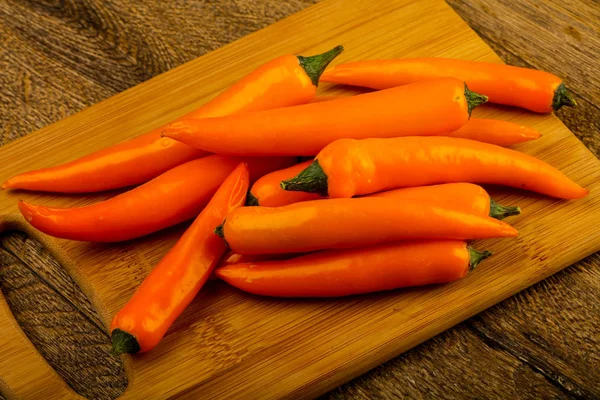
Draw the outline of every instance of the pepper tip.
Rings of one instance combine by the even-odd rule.
[[[168,126],[161,131],[160,136],[162,138],[173,138],[174,135],[175,137],[174,131]]]
[[[171,138],[176,140],[180,133],[188,133],[192,131],[190,121],[183,120],[181,121],[177,121],[172,123],[165,126],[161,132],[161,137]]]
[[[516,237],[519,235],[519,231],[514,227],[510,225],[506,224],[506,226],[503,233],[505,234],[505,237]]]

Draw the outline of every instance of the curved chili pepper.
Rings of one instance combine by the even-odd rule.
[[[247,206],[256,206],[277,207],[298,202],[318,199],[323,197],[316,194],[305,192],[292,192],[283,190],[280,184],[283,180],[291,178],[295,176],[311,164],[313,160],[311,160],[280,170],[272,172],[258,179],[253,185],[247,197]]]
[[[502,64],[442,58],[418,58],[414,59],[368,60],[337,65],[325,71],[321,78],[321,82],[327,82],[366,87],[376,89],[384,89],[428,79],[450,76],[455,77],[465,82],[473,90],[489,97],[490,102],[520,107],[541,113],[546,113],[558,110],[563,106],[575,106],[576,102],[559,77],[547,72]]]
[[[145,352],[152,350],[159,342],[173,322],[183,311],[201,289],[227,248],[226,242],[213,234],[214,226],[222,222],[228,212],[243,205],[249,185],[248,168],[242,163],[225,180],[209,203],[183,235],[142,283],[129,301],[114,317],[110,327],[114,354]]]
[[[471,118],[467,123],[457,130],[443,135],[442,136],[454,137],[474,140],[501,146],[508,146],[519,143],[540,138],[542,134],[535,129],[512,122],[499,120]]]
[[[488,215],[493,218],[501,219],[514,215],[518,215],[521,211],[519,207],[503,206],[495,202],[483,188],[474,184],[461,182],[399,189],[369,195],[369,197],[384,197],[425,201],[454,209],[479,215]],[[255,182],[247,196],[247,206],[279,207],[290,204],[325,198],[315,193],[283,190],[280,185],[281,181],[293,178],[310,165],[314,161],[310,160],[282,170],[272,172],[262,177]]]
[[[39,230],[49,235],[66,239],[99,242],[114,242],[127,240],[143,236],[193,218],[198,215],[224,180],[241,161],[247,161],[252,174],[255,178],[275,169],[289,165],[294,158],[240,158],[212,155],[185,163],[170,170],[145,184],[105,201],[78,208],[56,208],[19,202],[19,208],[26,220]]]
[[[442,78],[389,89],[330,101],[215,118],[203,119],[198,118],[182,120],[168,125],[163,132],[165,136],[181,141],[193,147],[221,154],[244,155],[315,155],[326,145],[340,138],[392,137],[412,135],[437,135],[456,130],[466,123],[473,108],[487,99],[468,90],[464,83],[454,78]]]
[[[335,198],[374,193],[388,189],[455,182],[489,183],[510,186],[533,191],[559,198],[571,199],[585,197],[589,191],[581,187],[552,166],[532,156],[498,146],[466,139],[442,137],[407,137],[403,138],[353,140],[349,139],[339,140],[323,149],[310,166],[296,177],[281,183],[285,190],[313,192]]]
[[[538,138],[541,136],[540,132],[532,128],[507,121],[471,118],[468,122],[456,131],[444,134],[443,136],[456,137],[470,139],[502,146],[507,146]],[[281,188],[280,182],[294,177],[304,169],[309,166],[312,161],[307,161],[282,170],[273,172],[262,177],[252,186],[247,199],[247,205],[254,206],[259,205],[271,207],[276,207],[298,202],[318,199],[323,197],[315,193],[286,191]]]
[[[464,241],[442,240],[438,241],[411,241],[347,250],[331,250],[314,253],[287,260],[243,263],[230,265],[216,270],[216,275],[229,284],[243,291],[259,295],[278,297],[338,297],[408,287],[450,282],[464,277],[482,261],[492,254],[488,251],[480,252],[468,246]]]
[[[366,198],[317,200],[297,203],[281,207],[245,207],[237,209],[228,215],[223,225],[217,228],[214,232],[223,236],[233,251],[243,254],[262,254],[295,253],[334,248],[362,247],[376,244],[409,239],[478,239],[496,237],[513,237],[517,235],[516,229],[501,221],[484,216],[467,213],[421,201],[364,197]]]
[[[410,187],[372,194],[367,197],[378,197],[402,200],[421,201],[476,215],[487,216],[497,219],[503,219],[510,216],[518,215],[522,212],[519,207],[509,206],[503,206],[494,201],[482,187],[474,184],[461,182],[427,186]]]
[[[76,193],[94,192],[136,185],[152,179],[176,166],[196,158],[207,155],[207,152],[195,149],[176,141],[161,137],[162,126],[145,134],[88,155],[62,165],[26,172],[8,179],[2,186],[3,190],[13,188],[51,192]],[[341,45],[325,53],[310,57],[287,55],[272,60],[253,71],[202,107],[179,119],[214,117],[236,113],[291,106],[309,102],[314,98],[319,78],[325,67],[344,50]]]

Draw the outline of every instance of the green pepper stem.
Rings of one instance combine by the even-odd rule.
[[[566,87],[562,81],[555,91],[553,98],[552,105],[552,110],[557,111],[563,106],[574,107],[578,104],[575,99]]]
[[[488,97],[469,90],[466,83],[464,83],[464,94],[467,102],[469,119],[474,108],[488,101]]]
[[[281,182],[281,189],[289,191],[301,191],[305,192],[316,193],[322,196],[328,196],[328,191],[327,176],[319,164],[318,160],[314,160],[307,168],[302,171],[295,177]]]
[[[514,206],[503,206],[499,204],[490,197],[490,207],[489,216],[496,219],[501,220],[505,218],[510,216],[519,215],[521,211],[520,207]]]
[[[317,87],[319,82],[320,77],[330,62],[343,52],[344,46],[339,45],[334,48],[324,53],[317,55],[305,57],[303,56],[297,56],[301,67],[303,68],[315,87]]]
[[[214,229],[213,233],[216,235],[222,237],[220,238],[224,238],[224,223],[219,225]]]
[[[481,252],[475,249],[468,245],[467,249],[469,253],[469,271],[471,271],[481,262],[492,255],[493,253],[490,251],[484,250],[486,251],[481,251]]]
[[[248,206],[259,206],[259,202],[257,198],[249,191],[248,191],[245,205]]]
[[[124,353],[128,353],[132,354],[140,351],[140,347],[138,342],[134,336],[126,332],[119,329],[114,329],[111,334],[112,348],[111,354],[118,356]]]

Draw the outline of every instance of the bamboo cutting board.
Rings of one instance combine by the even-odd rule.
[[[520,230],[519,238],[481,241],[476,247],[494,250],[496,254],[465,279],[451,284],[330,300],[277,300],[245,295],[218,282],[210,282],[169,331],[161,344],[153,352],[128,358],[127,369],[130,385],[122,398],[311,398],[397,355],[469,317],[600,249],[600,163],[553,115],[536,115],[512,109],[487,106],[476,109],[476,116],[513,120],[535,127],[545,135],[542,139],[515,147],[543,159],[592,191],[588,198],[577,201],[559,201],[515,190],[492,188],[492,193],[506,204],[519,204],[524,215],[508,220]],[[262,63],[283,53],[314,54],[342,43],[347,49],[335,62],[374,58],[436,56],[500,62],[498,58],[442,0],[395,1],[325,0],[311,8],[205,56],[184,65],[0,149],[0,181],[25,170],[59,164],[145,132],[189,112]],[[80,206],[107,198],[109,193],[96,196],[48,195],[4,191],[0,193],[0,230],[21,229],[41,240],[67,268],[92,299],[107,327],[112,317],[185,228],[181,226],[137,240],[115,245],[81,243],[49,238],[32,231],[16,211],[17,198],[54,206]],[[37,352],[16,323],[0,295],[0,383],[18,398],[55,398],[76,396]],[[344,89],[323,84],[319,90],[324,94],[342,93]]]

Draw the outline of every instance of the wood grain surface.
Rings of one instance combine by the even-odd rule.
[[[252,2],[246,1],[184,2],[82,1],[62,2],[0,1],[0,67],[0,115],[2,144],[53,122],[307,6],[311,2]],[[509,397],[528,398],[551,397],[598,397],[599,327],[598,293],[600,260],[597,254],[558,274],[401,356],[327,395],[333,398],[362,398],[406,396],[421,397],[428,393],[443,397]],[[598,155],[599,111],[598,75],[594,61],[597,57],[599,8],[593,1],[540,2],[519,0],[508,8],[500,1],[449,1],[459,13],[508,63],[549,70],[565,77],[581,105],[578,109],[561,111],[558,116]],[[42,272],[59,270],[54,262],[35,255],[44,253],[35,242],[13,234],[3,237],[2,247],[11,246],[10,263],[4,255],[2,266],[25,270],[34,263]],[[90,321],[98,320],[72,285],[63,281],[47,283],[56,287],[60,295],[48,291],[48,302],[58,306],[64,297]],[[112,372],[110,384],[94,385],[103,397],[115,396],[126,383],[122,374]],[[61,374],[74,389],[77,384],[69,379],[79,367],[73,360],[64,359]],[[148,260],[133,260],[131,278],[138,282],[143,277]],[[198,329],[209,339],[227,332],[209,320],[210,330]],[[50,330],[39,334],[39,343],[47,342],[55,333]],[[25,309],[20,300],[13,304],[15,316]],[[89,335],[97,324],[91,323],[80,332]],[[92,371],[81,379],[91,382],[95,376]],[[219,352],[232,358],[231,350],[223,349]],[[172,241],[177,232],[176,228],[169,235]],[[59,201],[74,201],[67,196]]]
[[[36,241],[30,240],[22,233],[0,236],[0,278],[2,293],[18,324],[30,340],[34,343],[41,354],[66,382],[78,393],[90,399],[110,399],[122,394],[127,385],[127,378],[121,361],[110,355],[110,339],[103,324],[87,298],[73,280],[46,250]]]

